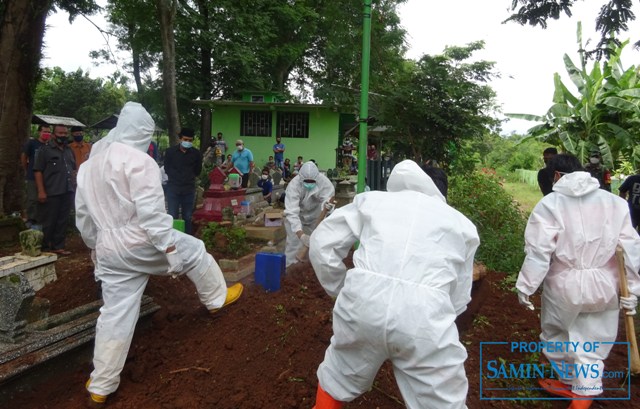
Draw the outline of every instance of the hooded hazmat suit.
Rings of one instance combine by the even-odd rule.
[[[590,396],[602,393],[602,379],[603,361],[609,353],[613,344],[601,344],[615,341],[618,327],[618,278],[615,250],[619,244],[623,249],[630,292],[640,296],[640,278],[637,272],[640,267],[640,239],[632,227],[627,203],[621,198],[599,188],[599,182],[586,172],[578,171],[561,177],[553,187],[553,192],[542,199],[531,213],[525,232],[525,248],[526,256],[518,277],[516,288],[526,295],[531,295],[543,284],[540,339],[544,342],[577,342],[579,347],[553,351],[543,350],[548,359],[561,369],[563,363],[581,365],[585,368],[592,368],[588,375],[564,376],[569,374],[558,374],[559,380],[571,386],[574,394]],[[598,349],[592,352],[585,352],[585,343],[600,342]],[[597,369],[600,375],[591,377]]]
[[[388,192],[374,191],[357,194],[352,203],[336,210],[317,227],[310,239],[310,259],[319,281],[330,296],[337,297],[333,313],[333,337],[318,371],[319,385],[337,401],[350,401],[369,389],[380,366],[387,359],[392,362],[399,388],[408,408],[464,408],[467,391],[467,381],[463,364],[468,354],[460,342],[455,320],[470,301],[474,255],[480,241],[475,227],[465,216],[446,204],[445,199],[430,179],[414,161],[405,160],[394,167],[387,184]],[[354,268],[348,271],[342,261],[357,240],[361,243],[353,255]]]
[[[308,235],[315,229],[324,204],[335,195],[335,188],[329,179],[320,173],[315,163],[310,161],[302,164],[299,174],[290,181],[286,189],[285,199],[284,222],[286,233],[286,247],[285,251],[287,267],[297,262],[296,256],[304,244],[295,234],[301,230]],[[304,180],[316,180],[315,188],[309,190],[304,185]]]
[[[88,390],[93,394],[105,396],[115,391],[119,384],[119,379],[130,345],[139,313],[141,298],[150,275],[168,275],[169,264],[165,252],[174,244],[184,268],[171,274],[186,274],[195,285],[201,301],[209,310],[221,307],[225,300],[227,289],[222,273],[212,256],[206,252],[202,241],[172,229],[172,216],[166,214],[158,164],[146,153],[154,128],[154,121],[139,103],[128,102],[122,109],[116,127],[102,140],[95,145],[89,160],[84,163],[78,174],[78,187],[76,195],[76,224],[87,246],[96,252],[95,277],[102,282],[103,305],[97,322],[94,355],[94,370],[91,375]]]

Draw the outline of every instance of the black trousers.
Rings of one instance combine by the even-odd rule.
[[[249,177],[249,173],[246,173],[242,175],[241,180],[241,187],[243,188],[247,188],[248,186]]]
[[[57,250],[65,248],[65,240],[68,222],[72,203],[73,193],[69,192],[61,195],[48,196],[45,203],[38,203],[38,217],[39,221],[42,225],[44,237],[43,238],[42,249]]]

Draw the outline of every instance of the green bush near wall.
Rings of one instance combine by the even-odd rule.
[[[526,223],[526,216],[519,210],[512,197],[502,188],[500,178],[493,170],[483,170],[462,176],[454,176],[450,178],[448,200],[450,205],[457,209],[471,220],[477,228],[481,243],[476,255],[476,260],[482,262],[488,269],[499,272],[514,273],[518,272],[524,259],[524,230]]]

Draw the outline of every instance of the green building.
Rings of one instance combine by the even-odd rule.
[[[230,100],[193,101],[203,108],[203,129],[210,129],[211,138],[215,138],[218,132],[222,132],[223,136],[229,147],[227,155],[235,150],[235,140],[242,139],[246,147],[253,152],[255,165],[260,168],[268,161],[268,157],[273,154],[272,146],[276,143],[275,136],[280,136],[286,148],[284,158],[289,158],[292,164],[296,162],[298,156],[303,156],[304,160],[314,159],[320,168],[325,170],[336,166],[336,150],[339,145],[341,127],[349,118],[353,121],[353,115],[342,115],[332,106],[317,104],[285,103],[280,94],[273,92],[243,92],[241,100],[234,101]],[[208,141],[208,135],[203,135],[203,142]]]

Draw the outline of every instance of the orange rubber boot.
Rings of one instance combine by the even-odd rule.
[[[539,383],[542,388],[550,394],[563,397],[569,398],[573,398],[577,396],[577,395],[573,393],[571,385],[567,385],[556,379],[539,379],[538,383]]]
[[[340,409],[344,406],[344,402],[338,401],[336,400],[325,391],[322,388],[319,383],[318,386],[316,399],[316,403],[313,409]]]
[[[568,405],[568,409],[589,409],[593,402],[593,400],[589,399],[585,399],[583,400],[573,400],[569,406]]]

